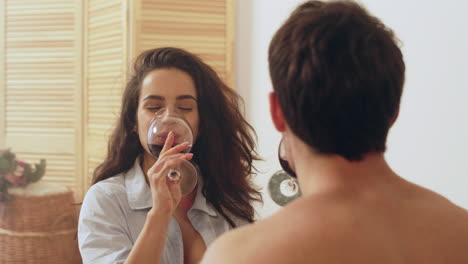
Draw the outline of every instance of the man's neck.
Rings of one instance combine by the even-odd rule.
[[[386,162],[382,153],[373,153],[365,155],[363,159],[359,161],[350,161],[338,155],[326,155],[308,152],[310,153],[299,155],[295,160],[295,166],[301,190],[305,196],[316,193],[338,190],[352,189],[355,190],[365,188],[386,182],[391,178],[399,178],[391,169]]]

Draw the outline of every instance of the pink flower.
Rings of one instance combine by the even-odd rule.
[[[20,165],[17,165],[13,174],[15,175],[13,176],[19,177],[23,176],[24,171],[24,167]]]
[[[26,185],[26,179],[25,175],[16,176],[16,175],[9,173],[8,173],[4,175],[4,179],[9,182],[14,186],[17,186]]]
[[[16,162],[17,162],[19,166],[23,167],[23,168],[27,166],[27,163],[23,161],[19,160],[16,160]]]

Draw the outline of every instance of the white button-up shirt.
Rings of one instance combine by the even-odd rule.
[[[144,225],[148,211],[152,206],[152,200],[150,188],[146,182],[137,158],[134,165],[128,172],[120,174],[95,184],[88,190],[82,205],[79,219],[78,234],[79,247],[84,264],[107,264],[122,263],[126,260]],[[192,208],[188,212],[188,217],[193,226],[203,239],[207,247],[219,236],[231,228],[229,224],[206,200],[201,192],[202,184],[200,176],[197,194]],[[182,233],[176,220],[171,218],[160,264],[182,264],[184,259]],[[245,224],[246,222],[233,218],[237,226]]]

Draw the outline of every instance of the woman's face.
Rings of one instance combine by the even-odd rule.
[[[143,80],[141,88],[137,112],[137,131],[140,142],[145,150],[145,156],[151,156],[147,143],[147,132],[150,124],[156,112],[165,107],[170,115],[175,112],[184,116],[186,120],[192,128],[194,138],[197,139],[199,124],[199,116],[197,104],[197,97],[195,85],[191,77],[183,71],[173,68],[167,68],[163,69],[157,69],[149,72]]]

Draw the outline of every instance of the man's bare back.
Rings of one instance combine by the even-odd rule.
[[[270,111],[274,127],[282,134],[281,163],[286,171],[296,174],[303,196],[280,210],[275,215],[224,235],[208,248],[202,263],[248,263],[395,264],[468,264],[468,212],[439,195],[407,181],[395,174],[384,158],[389,130],[398,118],[406,68],[399,42],[391,30],[359,4],[349,0],[327,1],[311,1],[299,5],[272,38],[268,53],[270,75],[274,92],[270,93]]]
[[[435,193],[405,181],[396,176],[384,185],[351,189],[341,188],[324,193],[302,198],[290,204],[271,217],[223,236],[210,251],[223,252],[223,263],[377,263],[381,264],[392,263],[422,263],[427,264],[468,263],[468,212]],[[221,263],[219,259],[209,259],[210,256],[220,254],[207,254],[206,263]]]

